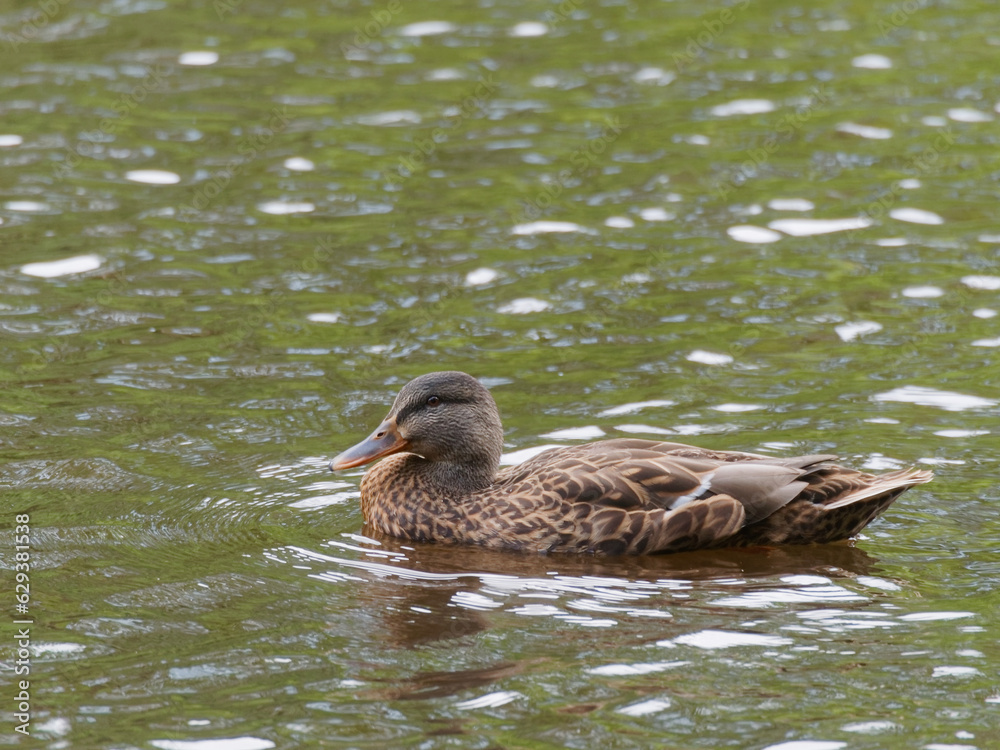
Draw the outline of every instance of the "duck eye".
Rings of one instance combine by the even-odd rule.
[[[436,396],[430,396],[426,402],[427,405],[433,407],[439,405],[441,401],[440,397]]]

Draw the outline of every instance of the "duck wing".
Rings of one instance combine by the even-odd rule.
[[[551,548],[590,550],[609,553],[632,552],[659,552],[719,546],[745,526],[767,518],[797,498],[810,484],[803,478],[832,456],[821,455],[779,459],[755,454],[709,451],[680,444],[626,439],[549,450],[518,466],[498,474],[492,492],[502,495],[507,507],[515,506],[523,524],[551,518],[555,505],[564,509],[555,525],[560,541]],[[532,526],[531,535],[543,530]]]
[[[494,486],[515,493],[543,492],[556,494],[561,500],[629,510],[675,510],[690,502],[722,494],[738,499],[744,507],[748,524],[762,519],[790,501],[809,485],[800,479],[811,472],[813,467],[836,457],[825,455],[779,458],[747,453],[711,451],[675,443],[622,439],[548,450],[518,466],[509,468],[498,475]]]

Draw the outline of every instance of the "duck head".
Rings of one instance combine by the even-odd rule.
[[[452,465],[466,475],[494,476],[502,453],[502,427],[497,407],[489,391],[472,376],[456,371],[428,373],[410,381],[398,393],[388,415],[369,437],[334,458],[330,466],[334,471],[362,466],[381,457],[403,452],[415,454],[433,463]]]

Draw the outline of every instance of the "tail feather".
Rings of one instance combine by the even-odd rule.
[[[931,471],[911,469],[870,477],[868,485],[854,490],[835,500],[819,502],[802,499],[793,501],[761,521],[745,526],[726,541],[726,546],[742,546],[827,543],[849,539],[857,534],[880,515],[908,488],[931,481],[933,475]]]
[[[825,509],[832,510],[854,504],[870,498],[877,497],[899,488],[907,488],[932,481],[934,475],[931,471],[915,469],[906,469],[878,476],[870,486],[854,491],[834,501],[824,504]]]

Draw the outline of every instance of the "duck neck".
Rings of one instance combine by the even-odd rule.
[[[430,461],[423,459],[417,459],[422,462],[421,473],[442,495],[460,495],[465,496],[485,489],[491,485],[496,475],[497,464],[490,462],[471,462]]]

